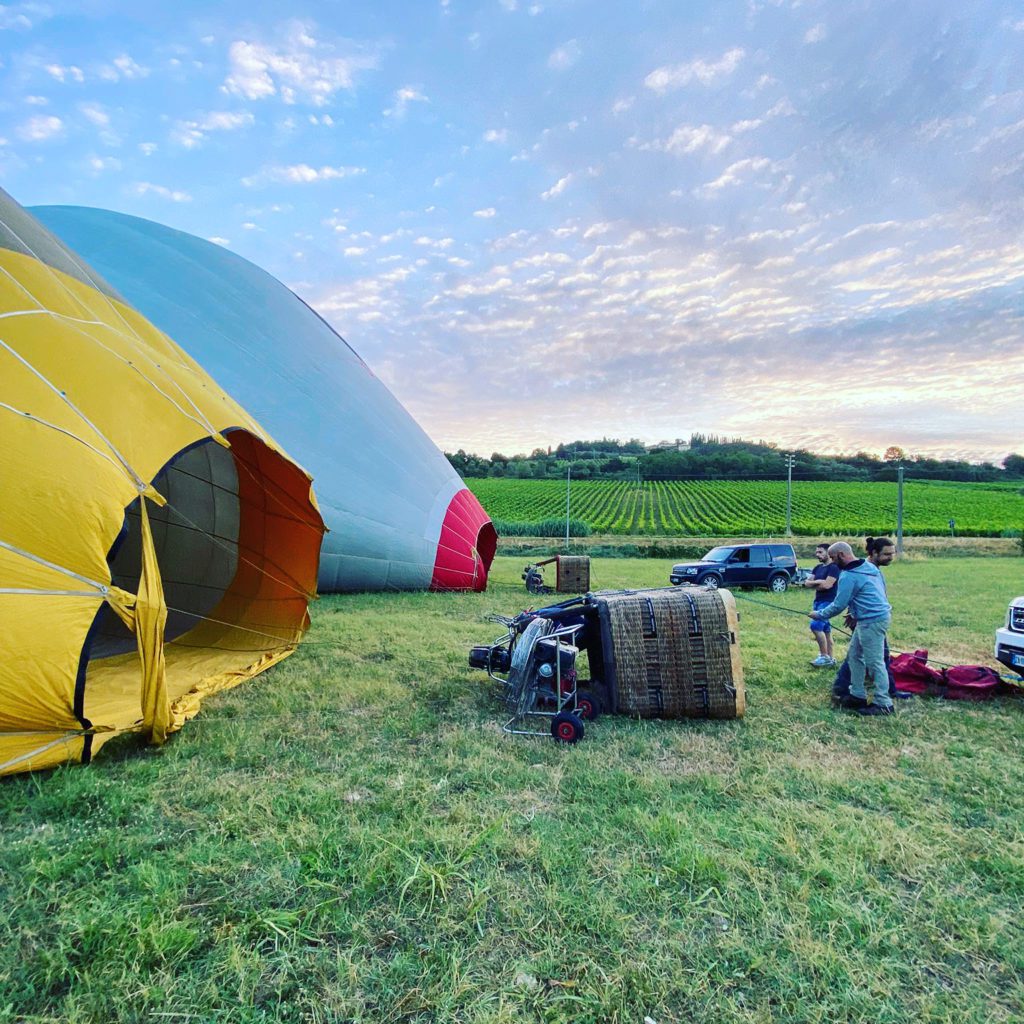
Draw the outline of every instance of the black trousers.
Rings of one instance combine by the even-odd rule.
[[[850,689],[851,675],[848,659],[841,664],[833,683],[832,692],[833,697],[840,698],[849,696]],[[896,690],[894,677],[891,668],[891,657],[887,641],[884,646],[884,655],[887,666],[889,679],[889,692],[891,696]]]

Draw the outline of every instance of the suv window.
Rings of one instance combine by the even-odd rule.
[[[751,559],[750,548],[736,548],[729,560],[733,562],[737,562],[748,563]]]
[[[768,546],[773,557],[783,557],[795,559],[795,554],[792,545],[778,544]]]
[[[723,546],[714,548],[704,555],[702,560],[707,561],[714,561],[723,562],[729,559],[735,549]]]
[[[764,565],[769,562],[769,549],[765,546],[755,546],[750,549],[750,560],[751,564]]]

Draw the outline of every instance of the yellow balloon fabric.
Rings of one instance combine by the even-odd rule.
[[[180,348],[119,298],[0,191],[0,775],[90,758],[111,736],[138,730],[158,743],[197,712],[204,695],[244,681],[293,651],[308,623],[307,605],[315,592],[322,524],[307,475],[284,455],[255,421]]]

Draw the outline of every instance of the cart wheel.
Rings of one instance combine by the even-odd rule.
[[[603,709],[599,697],[592,690],[577,690],[576,699],[576,714],[586,721],[594,722],[598,719]]]
[[[552,719],[551,730],[553,738],[557,741],[569,744],[574,744],[580,741],[584,735],[584,725],[582,720],[577,714],[566,712],[561,712]]]

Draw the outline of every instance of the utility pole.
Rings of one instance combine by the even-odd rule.
[[[787,492],[786,523],[785,536],[792,536],[791,520],[792,506],[792,471],[796,460],[794,455],[785,455],[787,471]]]
[[[565,550],[568,555],[569,549],[570,523],[570,503],[571,481],[571,463],[567,463],[567,482],[566,505],[566,522],[565,545]]]
[[[897,508],[897,536],[896,551],[899,558],[903,553],[903,498],[904,468],[901,461],[898,466],[898,485]]]

